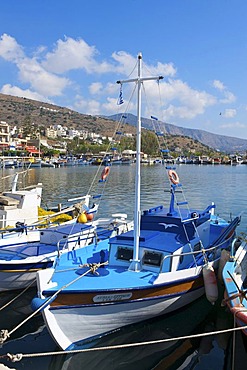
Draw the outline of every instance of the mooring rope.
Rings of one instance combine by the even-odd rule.
[[[35,283],[36,279],[37,278],[33,279],[27,287],[16,296],[12,299],[6,303],[6,304],[1,307],[0,306],[0,311],[1,311],[5,308],[7,307],[13,302],[20,297]]]
[[[133,343],[117,345],[97,347],[82,349],[66,351],[56,351],[39,353],[25,354],[20,353],[16,354],[12,354],[8,353],[0,356],[0,359],[7,359],[13,362],[16,362],[26,358],[30,358],[39,357],[58,355],[73,354],[88,352],[103,351],[108,350],[119,349],[151,345],[169,342],[181,340],[185,340],[199,338],[207,336],[211,336],[225,333],[234,332],[247,329],[247,324],[246,326],[236,327],[228,329],[209,332],[184,336],[175,337],[149,341]]]
[[[10,335],[22,326],[33,317],[38,313],[54,299],[60,292],[68,287],[86,275],[91,272],[94,274],[97,274],[97,269],[102,266],[108,264],[108,261],[101,263],[96,263],[81,265],[81,267],[89,267],[89,270],[88,270],[84,273],[68,283],[63,286],[51,296],[51,297],[44,301],[44,302],[39,308],[26,318],[19,324],[13,329],[9,332],[8,330],[4,329],[0,330],[0,345],[4,343],[6,339],[10,337]]]

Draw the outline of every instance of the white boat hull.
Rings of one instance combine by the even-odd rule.
[[[115,330],[118,328],[136,323],[173,312],[178,309],[185,306],[200,297],[204,294],[204,286],[185,294],[181,293],[173,295],[146,300],[131,301],[127,303],[123,302],[83,306],[73,306],[61,308],[50,309],[50,306],[46,307],[42,312],[46,325],[51,335],[55,341],[63,350],[77,348],[84,342],[103,335]],[[38,291],[45,289],[44,282],[49,280],[49,276],[53,270],[48,270],[39,272],[38,277]]]
[[[16,261],[0,261],[0,292],[23,289],[30,285],[35,286],[36,284],[36,274],[38,270],[44,268],[53,266],[57,253],[55,253],[45,256],[33,257],[27,258],[23,263],[20,259],[20,262]]]

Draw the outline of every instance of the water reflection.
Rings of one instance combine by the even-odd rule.
[[[123,369],[130,370],[140,368],[144,370],[177,369],[231,369],[226,363],[229,358],[229,335],[219,335],[215,337],[206,337],[202,339],[191,339],[146,346],[71,355],[60,355],[48,357],[28,358],[14,364],[4,363],[10,367],[17,369],[33,370],[56,369],[95,369],[99,366],[103,369]],[[213,200],[216,204],[216,213],[228,220],[231,211],[235,216],[241,211],[245,211],[238,231],[246,231],[247,223],[247,194],[246,190],[247,166],[212,166],[180,165],[177,170],[188,201],[191,206],[200,208],[206,206]],[[148,323],[135,325],[127,329],[122,329],[90,345],[96,346],[107,346],[115,344],[132,343],[186,335],[210,330],[232,327],[231,317],[220,305],[213,307],[203,298],[166,319],[161,318]],[[69,198],[85,195],[88,191],[97,171],[97,167],[91,166],[55,168],[46,168],[31,170],[25,178],[24,187],[41,181],[44,187],[42,205],[55,206],[59,203],[65,204]],[[113,213],[120,212],[128,213],[129,218],[133,218],[135,165],[129,166],[113,166],[99,211],[99,216],[109,216]],[[40,353],[58,350],[49,335],[44,325],[41,315],[38,315],[12,334],[8,341],[3,344],[0,353]],[[169,205],[169,194],[163,191],[169,189],[169,185],[164,173],[164,165],[156,166],[143,166],[141,173],[142,182],[141,189],[142,196],[141,203],[142,209],[162,204]],[[0,329],[7,329],[11,330],[29,314],[31,310],[29,303],[36,291],[28,291],[26,295],[12,305],[0,312]],[[0,295],[1,307],[17,293]],[[10,188],[10,179],[6,179],[1,185]],[[94,191],[100,192],[100,184],[96,183]],[[15,170],[6,170],[5,174],[14,174]]]
[[[178,165],[177,169],[184,191],[186,197],[191,207],[197,208],[201,208],[205,207],[213,201],[216,203],[216,212],[224,218],[229,219],[231,214],[236,215],[243,211],[242,223],[239,229],[246,231],[247,221],[247,194],[246,190],[247,172],[247,165],[232,166],[194,165]],[[42,182],[44,187],[42,205],[55,206],[59,203],[66,203],[69,198],[84,195],[89,191],[93,180],[98,170],[98,166],[77,166],[71,167],[32,169],[25,179],[26,185]],[[131,219],[133,216],[134,204],[134,191],[135,165],[128,165],[124,166],[112,166],[111,171],[101,204],[99,210],[99,216],[109,216],[117,211],[127,213]],[[169,185],[165,172],[164,165],[155,165],[153,166],[142,166],[141,171],[141,208],[144,209],[162,204],[169,205],[169,193],[163,191],[169,189]],[[92,189],[92,193],[101,193],[102,189],[98,181],[100,174],[97,175],[95,185]],[[7,173],[14,173],[14,170],[6,170]]]
[[[67,355],[59,354],[59,355],[24,358],[19,362],[14,363],[14,369],[40,369],[59,370],[95,369],[99,367],[103,370],[107,369],[132,370],[139,368],[145,370],[156,369],[204,369],[203,364],[206,360],[207,367],[211,358],[209,354],[216,350],[217,360],[213,357],[214,364],[213,368],[223,369],[229,335],[223,335],[172,341],[136,347],[113,349]],[[214,307],[203,297],[192,304],[165,318],[159,318],[141,324],[137,324],[130,327],[117,330],[113,333],[89,344],[83,348],[101,347],[149,341],[156,342],[163,339],[183,336],[215,330],[232,326],[231,316],[219,305]],[[43,353],[53,351],[59,351],[50,337],[43,323],[40,315],[29,322],[3,345],[0,352],[2,354],[10,353],[14,354],[19,353]],[[25,310],[7,308],[11,329],[27,316],[29,308],[28,301],[33,292],[23,297],[21,306],[26,306]],[[2,319],[2,328],[7,328]],[[9,366],[9,362],[2,362]]]

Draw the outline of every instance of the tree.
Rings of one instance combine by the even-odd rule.
[[[150,131],[143,131],[142,134],[141,150],[146,154],[149,155],[155,155],[159,154],[159,144],[156,136],[154,132]]]

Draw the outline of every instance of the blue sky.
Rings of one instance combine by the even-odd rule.
[[[215,133],[247,139],[247,0],[112,0],[2,0],[0,15],[0,93],[20,96],[51,103],[72,109],[82,113],[96,115],[111,115],[127,109],[130,92],[130,87],[123,85],[123,96],[125,103],[120,107],[116,104],[120,88],[115,82],[120,79],[126,79],[132,73],[139,51],[143,54],[143,75],[163,75],[165,79],[160,83],[159,92],[154,92],[154,86],[149,86],[148,109],[143,108],[142,115],[149,118],[150,113],[162,120],[179,126],[204,130]],[[128,110],[135,114],[135,108],[130,104]]]

